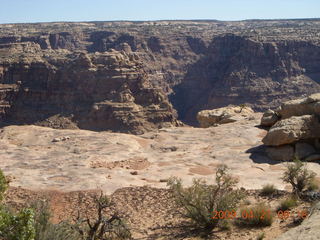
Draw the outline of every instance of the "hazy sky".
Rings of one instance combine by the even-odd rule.
[[[49,0],[0,0],[0,23],[33,22],[72,21],[78,21],[131,20],[194,19],[242,20],[247,19],[315,18],[320,18],[320,0]]]

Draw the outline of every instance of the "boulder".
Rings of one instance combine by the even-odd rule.
[[[307,143],[296,143],[295,148],[295,156],[299,158],[300,159],[304,159],[315,153],[317,153],[316,152],[315,148],[311,145]]]
[[[277,240],[298,240],[302,239],[307,240],[315,240],[320,239],[320,203],[317,203],[311,210],[308,218],[304,220],[302,224],[296,227],[291,229],[276,239]]]
[[[274,147],[268,147],[266,150],[268,157],[276,161],[292,161],[294,157],[294,149],[293,147],[289,145],[284,145],[286,146]]]
[[[274,125],[279,119],[278,115],[275,111],[271,110],[267,110],[263,115],[261,121],[261,126],[268,127],[270,127]]]
[[[206,128],[207,127],[213,126],[217,124],[222,124],[231,123],[242,119],[246,119],[253,115],[254,111],[249,107],[232,106],[228,106],[226,107],[220,108],[212,110],[204,110],[198,113],[197,118],[198,121],[200,125],[200,127]]]
[[[320,126],[319,121],[317,117],[313,115],[306,115],[302,116],[295,116],[279,121],[274,125],[270,129],[266,136],[262,140],[265,145],[270,146],[277,146],[294,143],[300,140],[319,138],[320,136]]]
[[[279,110],[278,109],[278,113],[281,117],[281,119],[284,119],[289,118],[293,116],[300,116],[305,115],[320,114],[320,93],[316,93],[316,94],[309,95],[311,96],[305,98],[288,101],[282,104]]]

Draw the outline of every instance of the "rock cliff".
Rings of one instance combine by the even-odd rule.
[[[193,124],[197,111],[205,109],[212,109],[225,106],[231,104],[246,104],[259,111],[278,106],[284,100],[300,97],[302,95],[320,91],[319,78],[313,77],[320,73],[315,67],[315,63],[320,63],[320,47],[306,42],[296,42],[292,41],[276,42],[261,42],[248,38],[231,34],[215,37],[208,48],[206,55],[193,65],[189,69],[182,83],[175,87],[176,97],[173,98],[173,103],[177,108],[181,118]]]
[[[1,118],[7,122],[21,124],[34,124],[58,128],[78,128],[94,130],[111,130],[121,132],[139,133],[163,126],[176,125],[175,113],[165,94],[159,89],[152,87],[143,68],[138,56],[134,53],[119,52],[114,50],[110,52],[91,54],[87,54],[83,52],[75,53],[61,53],[55,56],[51,55],[45,56],[39,59],[31,56],[25,58],[20,61],[6,62],[2,64],[0,79]]]
[[[21,67],[32,56],[32,70],[33,74],[47,75],[46,69],[49,65],[61,75],[55,75],[55,81],[63,81],[59,76],[63,78],[60,68],[65,67],[64,60],[71,70],[79,68],[73,60],[72,55],[80,51],[89,56],[114,50],[129,54],[133,52],[139,56],[143,70],[148,76],[148,82],[151,88],[160,88],[169,98],[174,108],[178,111],[179,119],[191,124],[196,124],[196,114],[202,110],[242,104],[248,105],[256,111],[260,111],[275,107],[283,101],[311,94],[319,91],[320,73],[318,68],[320,61],[320,19],[311,20],[253,21],[228,22],[210,21],[169,21],[147,22],[104,22],[70,23],[8,24],[0,25],[0,77],[4,74],[3,69],[11,68],[13,78],[19,78],[19,73],[23,72]],[[8,104],[15,95],[17,86],[11,85],[3,88],[10,88],[1,101],[1,117],[8,109]],[[36,77],[29,77],[29,84],[33,81],[33,90],[39,82]],[[84,126],[78,120],[77,126]],[[11,81],[10,84],[14,84],[18,81]],[[77,79],[76,74],[71,79]],[[11,121],[15,115],[11,114]],[[1,80],[4,85],[7,81]]]

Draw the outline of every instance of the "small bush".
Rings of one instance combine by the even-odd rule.
[[[256,239],[259,240],[263,240],[265,237],[265,233],[263,233],[265,232],[261,233],[258,235]]]
[[[269,226],[272,224],[273,220],[273,216],[271,212],[269,207],[264,204],[260,204],[258,205],[250,208],[244,208],[240,210],[240,215],[236,220],[236,224],[241,227],[264,227]]]
[[[35,240],[79,240],[80,236],[78,232],[74,230],[72,225],[65,222],[62,222],[58,224],[54,224],[50,222],[51,213],[47,201],[36,201],[31,206],[35,213],[34,220],[35,218]]]
[[[278,208],[277,207],[277,211],[285,211],[290,209],[298,205],[297,200],[295,197],[292,197],[288,198],[282,201],[281,202]]]
[[[268,184],[264,186],[263,187],[261,191],[261,195],[265,196],[269,196],[275,193],[277,190],[273,184]]]
[[[231,225],[229,220],[221,220],[219,223],[219,228],[222,230],[227,231],[231,229]]]
[[[318,183],[314,180],[310,182],[307,188],[308,191],[316,191],[320,189],[318,188],[320,188]]]
[[[34,222],[34,213],[32,209],[25,208],[18,212],[15,212],[11,210],[6,206],[1,203],[4,198],[6,191],[8,187],[8,182],[2,171],[0,169],[0,239],[13,240],[34,240],[35,233]]]
[[[99,197],[95,197],[96,211],[96,218],[82,218],[82,213],[78,210],[77,224],[72,228],[78,231],[78,232],[84,240],[119,240],[132,239],[130,230],[125,222],[118,214],[114,214],[110,217],[106,217],[104,213],[105,210],[113,205],[113,203],[106,195],[105,197],[101,191],[101,195]],[[79,196],[79,205],[82,201],[82,197]]]
[[[243,203],[241,204],[246,205],[251,205],[252,204],[250,200],[248,199],[244,199]]]
[[[293,164],[288,164],[287,169],[284,173],[282,179],[284,182],[289,183],[292,185],[293,193],[298,196],[300,196],[303,191],[314,182],[315,177],[316,175],[314,172],[307,170],[305,163],[301,162],[299,159],[295,159]]]
[[[1,239],[12,240],[34,240],[35,235],[34,222],[34,212],[30,209],[24,209],[17,213],[16,214],[11,211],[5,207],[1,206],[0,213],[0,237]]]
[[[227,174],[228,169],[224,164],[223,166],[218,167],[216,175],[216,185],[209,185],[203,180],[194,180],[192,186],[188,188],[184,188],[180,179],[172,178],[168,181],[168,185],[175,200],[177,205],[181,209],[180,213],[185,217],[191,220],[195,228],[204,230],[209,232],[216,227],[220,220],[221,219],[213,219],[213,211],[231,211],[236,209],[238,204],[245,197],[242,191],[233,189],[237,182],[231,176]]]
[[[5,191],[7,190],[8,186],[8,182],[1,169],[0,171],[0,201],[2,201],[4,197]]]

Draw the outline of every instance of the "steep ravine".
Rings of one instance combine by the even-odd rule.
[[[174,106],[178,110],[179,118],[191,124],[195,124],[195,116],[200,110],[217,108],[225,106],[229,104],[246,104],[258,111],[277,107],[284,100],[300,97],[304,95],[320,91],[320,87],[318,83],[320,80],[320,71],[317,67],[320,63],[320,47],[306,42],[297,42],[291,41],[262,43],[243,37],[229,34],[215,37],[211,43],[205,56],[189,67],[186,75],[182,82],[174,87],[174,93],[170,98]]]
[[[320,72],[318,67],[320,62],[319,38],[317,34],[320,25],[318,20],[285,20],[281,21],[205,22],[170,22],[68,23],[57,23],[0,25],[0,118],[7,123],[34,124],[63,128],[82,128],[96,130],[108,130],[139,133],[160,127],[162,122],[176,125],[175,108],[178,112],[180,120],[194,125],[196,113],[203,109],[221,107],[231,104],[248,104],[258,111],[276,107],[283,101],[319,91]],[[129,59],[130,54],[139,58],[139,63],[135,63]],[[121,58],[128,58],[130,65],[123,64]],[[112,54],[116,60],[107,60]],[[87,56],[82,59],[77,60],[77,56]]]

